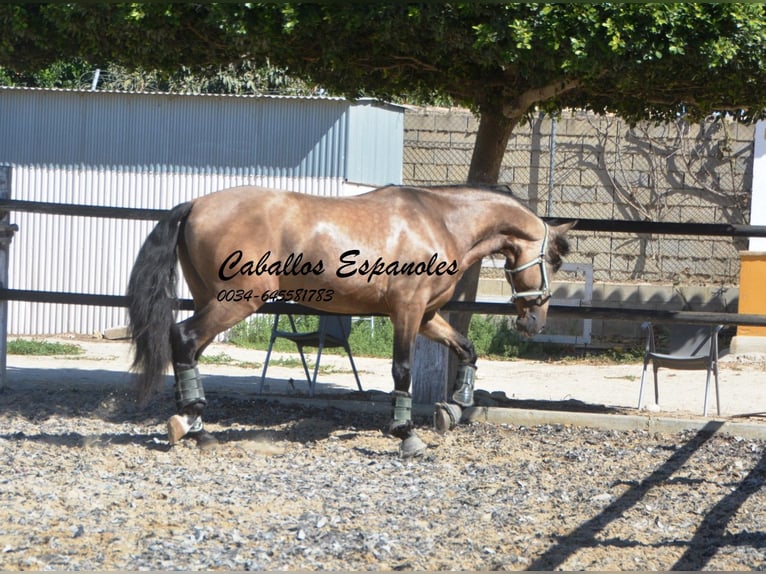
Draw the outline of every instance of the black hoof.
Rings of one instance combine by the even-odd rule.
[[[443,433],[455,427],[460,422],[462,414],[462,410],[460,406],[450,403],[440,402],[435,404],[434,417],[434,426],[438,433]]]
[[[413,430],[413,425],[411,421],[406,421],[408,422],[400,423],[392,422],[388,430],[388,434],[397,438],[404,440],[412,434]]]
[[[187,437],[196,440],[198,448],[203,449],[207,449],[215,446],[220,443],[215,437],[215,436],[204,430],[196,432],[191,432],[187,434]]]
[[[408,437],[403,440],[400,446],[400,457],[407,459],[421,456],[427,451],[427,446],[425,442],[421,440],[419,436],[413,431]]]

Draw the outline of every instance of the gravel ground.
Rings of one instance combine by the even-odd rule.
[[[423,419],[420,434],[431,447],[422,459],[403,462],[397,455],[398,442],[382,434],[388,415],[355,415],[337,410],[316,410],[278,405],[238,394],[208,393],[207,428],[221,440],[217,447],[202,451],[190,440],[169,448],[163,427],[173,401],[167,396],[145,411],[138,410],[122,392],[107,388],[53,390],[35,387],[0,393],[0,570],[244,569],[447,570],[587,569],[592,570],[756,570],[766,568],[766,443],[702,433],[667,436],[555,426],[524,427],[465,424],[444,435],[436,434]]]

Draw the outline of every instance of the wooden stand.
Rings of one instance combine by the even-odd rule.
[[[419,335],[417,339],[412,370],[412,385],[413,403],[431,405],[446,400],[447,390],[447,376],[449,363],[448,356],[449,350],[443,345],[432,341]]]

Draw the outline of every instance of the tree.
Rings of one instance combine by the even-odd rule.
[[[183,66],[201,73],[246,60],[271,63],[333,91],[353,97],[369,95],[390,99],[406,96],[425,102],[442,95],[475,110],[481,117],[474,162],[469,177],[475,182],[495,183],[504,145],[514,126],[536,107],[553,112],[566,106],[615,113],[628,119],[673,119],[680,112],[700,118],[715,110],[735,111],[743,121],[759,117],[766,103],[766,7],[761,4],[631,4],[326,3],[268,3],[219,3],[131,3],[5,4],[0,7],[0,19],[4,32],[0,44],[0,66],[27,73],[55,62],[79,58],[102,67],[109,63],[174,73]]]
[[[684,114],[693,120],[716,110],[729,112],[742,122],[761,117],[766,106],[766,7],[762,4],[694,3],[508,4],[486,3],[257,3],[207,3],[5,4],[0,7],[0,66],[25,73],[62,60],[81,59],[100,66],[112,63],[131,68],[156,69],[171,73],[184,66],[201,73],[247,60],[259,63],[268,60],[289,73],[351,97],[414,98],[423,103],[444,96],[473,109],[481,117],[468,178],[473,183],[496,183],[509,134],[535,108],[553,113],[567,107],[617,114],[631,121],[649,118],[660,122]],[[463,297],[474,297],[479,267],[466,274]]]

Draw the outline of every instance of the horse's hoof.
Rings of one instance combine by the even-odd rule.
[[[167,423],[168,438],[170,445],[175,445],[188,433],[191,428],[191,425],[188,421],[187,417],[178,414],[171,416]]]
[[[195,439],[197,443],[198,448],[202,450],[214,447],[220,443],[215,437],[215,436],[205,430],[201,430],[201,431],[189,434],[189,436]]]
[[[421,456],[425,453],[427,447],[426,443],[422,441],[418,435],[412,432],[407,438],[403,440],[400,446],[400,456],[403,458],[411,458]]]
[[[435,404],[434,417],[434,426],[437,431],[442,434],[456,426],[460,422],[462,414],[462,410],[459,405],[448,403],[440,402]]]

